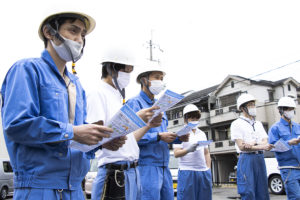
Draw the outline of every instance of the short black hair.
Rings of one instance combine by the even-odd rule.
[[[72,17],[56,17],[58,18],[54,18],[49,21],[45,22],[43,26],[42,27],[43,30],[44,25],[49,24],[53,29],[58,31],[61,25],[62,25],[67,22],[65,21],[70,21],[72,23],[78,19],[80,20],[80,18]],[[48,40],[44,35],[43,38],[45,48],[47,48],[47,44]]]
[[[184,121],[187,122],[187,119],[191,118],[195,118],[199,120],[201,117],[201,115],[199,111],[191,111],[193,112],[186,113],[184,116]]]
[[[253,100],[251,101],[246,102],[239,106],[241,107],[238,109],[245,109],[249,103],[254,102],[256,101]]]
[[[143,85],[143,84],[141,80],[143,78],[147,78],[145,79],[149,80],[149,74],[150,76],[151,72],[143,72],[145,73],[140,73],[142,74],[138,75],[137,79],[141,86],[142,89]]]
[[[282,106],[278,107],[278,108],[280,115],[283,115],[285,113],[283,112],[289,110],[289,107],[285,107]]]
[[[109,75],[110,75],[107,69],[109,68],[111,69],[115,69],[113,70],[117,72],[120,71],[122,69],[126,70],[125,69],[125,64],[122,64],[110,62],[106,62],[102,63],[102,72],[101,79],[105,78]]]

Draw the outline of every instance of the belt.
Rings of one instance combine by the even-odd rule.
[[[300,169],[300,166],[278,166],[279,171],[281,169]]]
[[[253,152],[242,152],[239,154],[263,154],[263,151],[255,151]]]
[[[106,169],[117,170],[121,170],[121,171],[130,169],[131,168],[136,168],[138,166],[138,162],[136,161],[133,162],[129,164],[131,165],[126,164],[128,163],[122,164],[113,164],[115,163],[106,164],[105,167]]]

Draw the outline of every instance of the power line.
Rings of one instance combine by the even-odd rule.
[[[295,63],[300,62],[300,60],[296,60],[296,61],[283,65],[273,69],[269,70],[265,72],[261,73],[249,78],[250,79],[251,79],[255,77],[260,76],[264,74],[269,73],[276,70],[283,68],[290,65],[295,64]]]
[[[253,78],[260,76],[264,74],[266,74],[279,69],[283,68],[296,63],[300,62],[300,60],[296,60],[296,61],[291,62],[287,64],[277,67],[273,69],[271,69],[267,71],[257,74],[249,78],[247,78],[243,77],[246,79],[238,81],[232,83],[236,84],[242,82],[246,82],[244,81],[251,80],[249,81],[253,80]],[[231,86],[231,84],[230,85],[226,85],[222,88],[225,88]]]

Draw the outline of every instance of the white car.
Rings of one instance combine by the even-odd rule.
[[[12,196],[14,191],[13,182],[13,171],[9,160],[0,158],[0,200],[4,199],[8,196]]]
[[[177,192],[177,188],[178,172],[178,162],[179,162],[177,158],[175,158],[174,153],[173,151],[170,151],[169,169],[170,169],[172,177],[173,183],[173,187],[175,195]]]
[[[264,154],[266,167],[268,180],[268,185],[271,192],[271,193],[279,195],[284,193],[285,192],[284,188],[284,184],[281,178],[280,172],[278,168],[278,163],[273,152],[266,151]],[[229,182],[236,183],[236,166],[235,167],[235,172],[231,172],[229,175]]]
[[[275,157],[273,152],[265,152],[265,162],[267,171],[268,183],[270,190],[273,194],[282,194],[285,192],[284,188],[284,184],[281,178],[280,172],[278,168],[278,163]]]
[[[97,164],[97,159],[93,159],[92,161],[91,159],[91,166],[89,171],[85,177],[85,187],[84,185],[86,197],[89,199],[91,198],[92,189],[92,185],[95,178],[96,178],[98,169]]]

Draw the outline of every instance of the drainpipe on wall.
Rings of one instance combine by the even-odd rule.
[[[285,86],[281,85],[283,93],[283,98],[285,95],[284,87]]]

